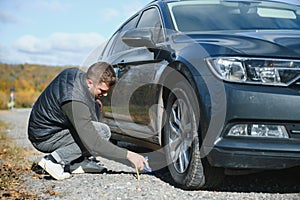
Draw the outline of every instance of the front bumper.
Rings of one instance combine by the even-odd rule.
[[[229,168],[248,169],[282,169],[296,166],[300,166],[300,158],[299,141],[293,141],[284,142],[279,140],[275,141],[264,140],[260,139],[260,141],[254,139],[238,138],[227,138],[223,139],[213,148],[208,157],[209,161],[212,166]]]
[[[221,134],[210,151],[207,158],[212,166],[229,168],[250,169],[282,169],[296,166],[300,166],[300,88],[286,88],[259,86],[251,85],[225,84],[226,97],[227,101],[227,107],[225,125]],[[240,123],[252,123],[284,125],[289,135],[289,139],[265,138],[260,138],[236,136],[226,136],[231,127]]]

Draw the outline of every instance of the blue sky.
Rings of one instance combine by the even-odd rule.
[[[129,17],[152,0],[49,0],[0,0],[0,62],[5,63],[29,63],[53,65],[84,65],[91,64],[87,60],[95,57],[98,51],[104,43],[119,26]]]

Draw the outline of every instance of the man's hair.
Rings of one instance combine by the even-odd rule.
[[[91,79],[94,83],[99,83],[103,82],[110,86],[112,86],[115,84],[116,80],[116,74],[115,74],[113,66],[105,62],[97,62],[90,66],[87,72],[87,79]]]

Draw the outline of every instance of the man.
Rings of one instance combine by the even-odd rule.
[[[148,167],[148,164],[144,157],[138,154],[119,147],[114,145],[108,141],[110,137],[110,130],[108,126],[102,123],[98,122],[100,113],[101,106],[100,97],[106,96],[111,86],[115,84],[116,78],[113,67],[107,63],[102,62],[91,65],[86,73],[76,68],[70,68],[63,71],[53,80],[40,96],[34,105],[30,115],[28,129],[28,136],[34,147],[39,151],[50,154],[41,159],[39,165],[55,179],[60,180],[70,177],[70,173],[76,173],[80,168],[84,172],[95,172],[103,170],[102,165],[97,165],[93,159],[88,159],[92,156],[98,156],[98,155],[117,160],[122,159],[126,159],[135,165],[138,169],[142,170],[145,163]]]

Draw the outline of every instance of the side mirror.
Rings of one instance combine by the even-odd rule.
[[[151,29],[152,28],[145,28],[141,29],[131,29],[125,32],[122,36],[122,41],[129,46],[134,47],[142,47],[153,48],[156,46],[153,40],[153,35]]]

